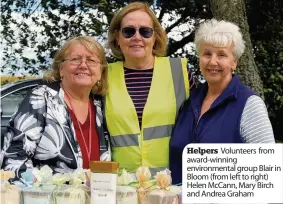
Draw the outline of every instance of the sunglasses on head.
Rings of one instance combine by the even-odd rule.
[[[152,37],[153,33],[153,29],[149,27],[141,27],[137,29],[136,28],[134,27],[126,27],[122,28],[122,34],[124,38],[129,38],[133,37],[136,33],[136,32],[138,29],[139,34],[144,38],[148,38]]]

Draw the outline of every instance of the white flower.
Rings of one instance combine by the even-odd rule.
[[[38,168],[34,168],[32,171],[32,172],[34,176],[37,180],[38,183],[45,183],[51,180],[52,179],[52,175],[53,171],[49,166],[45,165],[39,170]]]
[[[70,181],[71,177],[70,178],[70,174],[66,173],[65,174],[57,173],[54,175],[53,174],[52,180],[52,184],[58,185],[66,183],[68,181]]]
[[[117,184],[120,186],[124,185],[128,185],[130,183],[134,181],[133,175],[129,173],[124,169],[122,170],[122,174],[118,177]]]
[[[140,184],[141,183],[142,183],[150,180],[151,178],[151,173],[148,167],[144,166],[140,166],[137,170],[136,173],[136,177]]]
[[[85,184],[86,182],[86,171],[82,169],[76,169],[71,175],[70,184],[74,185],[81,184],[84,182]]]
[[[156,180],[158,185],[161,189],[165,189],[169,187],[171,183],[171,177],[170,173],[171,173],[168,169],[164,169],[166,170],[158,172],[157,173],[155,177]]]

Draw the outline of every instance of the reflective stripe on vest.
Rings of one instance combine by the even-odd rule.
[[[183,80],[181,80],[179,79],[183,77],[183,73],[181,61],[179,58],[170,58],[171,69],[175,93],[176,102],[177,104],[176,109],[177,107],[176,113],[178,113],[178,111],[182,104],[186,98],[186,94],[185,85]],[[179,89],[179,93],[178,91]]]
[[[173,127],[173,125],[163,125],[165,126],[160,126],[148,128],[144,128],[144,140],[158,139],[159,138],[166,137],[171,134]],[[123,135],[118,135],[110,138],[111,140],[112,145],[115,147],[137,146],[139,146],[138,138],[138,134],[127,134]]]
[[[144,128],[144,140],[148,140],[161,138],[170,136],[173,128],[173,125],[162,125],[164,126],[159,126],[148,128]]]
[[[121,135],[110,137],[111,142],[112,146],[117,147],[135,146],[139,146],[138,135],[139,134],[128,134],[124,135]]]

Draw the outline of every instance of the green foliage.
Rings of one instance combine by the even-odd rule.
[[[28,71],[30,75],[38,74],[39,70],[43,71],[49,68],[52,59],[56,51],[63,41],[71,37],[81,35],[88,35],[103,39],[103,34],[109,22],[104,22],[98,10],[94,7],[85,6],[75,1],[71,4],[66,1],[54,0],[48,0],[40,1],[36,0],[32,1],[16,1],[8,0],[2,3],[1,12],[2,12],[1,25],[2,23],[1,33],[3,37],[3,52],[2,61],[6,63],[1,65],[1,72],[5,71],[11,73],[11,74],[19,70],[24,69]],[[28,53],[28,49],[36,53],[36,57],[24,56],[24,53]]]
[[[1,31],[3,38],[3,53],[2,58],[1,71],[12,74],[19,70],[26,69],[30,75],[38,74],[40,71],[44,71],[49,68],[53,57],[60,45],[67,39],[74,36],[83,35],[88,35],[93,36],[101,42],[106,41],[106,32],[109,24],[115,12],[131,1],[114,0],[96,0],[76,1],[54,0],[43,0],[19,1],[7,0],[2,3],[1,11],[2,15],[1,22],[2,26]],[[158,0],[159,12],[159,19],[161,22],[165,15],[175,11],[179,14],[177,18],[170,17],[169,21],[176,21],[171,25],[165,29],[169,33],[180,25],[192,21],[192,17],[195,18],[197,23],[199,19],[209,16],[207,10],[202,4],[197,4],[193,1],[164,1]],[[183,40],[178,41],[171,38],[169,42],[170,48],[168,51],[169,55],[173,54],[185,44],[193,40],[193,35],[190,30],[181,32],[181,36],[185,36]],[[36,53],[35,57],[23,55],[29,51]],[[153,1],[149,0],[144,1],[152,5]],[[115,60],[110,55],[109,59]]]
[[[283,23],[282,25],[283,17],[283,2],[275,0],[264,1],[263,0],[258,1],[249,1],[248,9],[251,38],[254,48],[255,60],[259,69],[264,85],[264,90],[265,100],[273,127],[274,133],[277,139],[283,141],[283,134],[282,136],[283,128],[283,73]]]

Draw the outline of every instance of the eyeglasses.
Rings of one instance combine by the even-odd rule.
[[[137,29],[135,27],[125,27],[121,29],[122,33],[122,34],[124,38],[129,38],[133,37],[136,33],[137,30],[138,30],[140,35],[144,38],[148,38],[152,37],[153,33],[153,28],[147,27],[141,27]]]
[[[62,62],[69,61],[71,65],[80,65],[82,63],[83,59],[84,58],[78,57],[75,57],[71,58],[62,60],[64,61]],[[86,58],[86,63],[88,67],[95,67],[99,65],[100,64],[101,64],[100,62],[95,60],[96,59]]]

